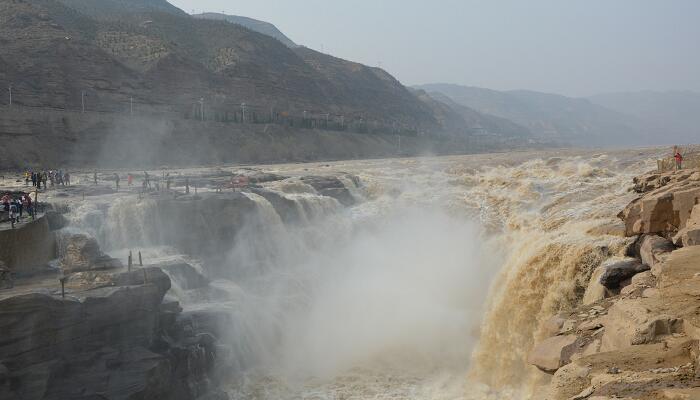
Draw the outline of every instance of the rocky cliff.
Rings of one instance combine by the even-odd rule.
[[[598,267],[594,272],[580,307],[552,317],[545,327],[549,337],[536,345],[530,353],[529,362],[553,376],[547,393],[541,396],[550,399],[608,399],[613,398],[648,399],[694,399],[700,397],[700,315],[697,299],[700,294],[700,251],[697,240],[700,228],[700,170],[689,170],[664,173],[649,173],[635,179],[633,190],[641,194],[619,215],[625,225],[625,235],[636,238],[626,251],[627,259],[613,260]]]
[[[187,264],[124,268],[121,263],[102,254],[94,239],[81,235],[64,237],[58,274],[36,271],[37,276],[15,280],[15,287],[0,292],[0,326],[3,332],[0,343],[0,399],[176,399],[227,399],[226,395],[217,391],[217,367],[226,370],[225,346],[215,339],[224,332],[214,330],[216,316],[205,310],[184,315],[178,303],[164,298],[171,287],[171,280],[166,273],[177,274],[179,285],[191,289],[200,289],[209,283]]]

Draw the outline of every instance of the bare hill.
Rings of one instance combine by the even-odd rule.
[[[283,33],[274,25],[268,22],[242,16],[229,15],[221,13],[203,13],[194,15],[192,17],[213,20],[221,20],[242,26],[257,32],[274,38],[291,48],[297,47],[299,46],[295,43]]]

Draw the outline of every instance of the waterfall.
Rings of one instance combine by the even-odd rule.
[[[629,241],[622,237],[600,234],[595,228],[616,222],[616,213],[633,197],[625,190],[631,176],[647,168],[646,163],[627,160],[623,167],[613,158],[599,156],[584,158],[573,157],[484,166],[469,158],[450,158],[346,163],[342,168],[362,177],[362,186],[345,174],[338,175],[358,203],[347,208],[331,197],[319,195],[311,186],[295,178],[270,183],[257,193],[202,194],[201,199],[124,197],[80,206],[74,213],[72,228],[92,233],[111,254],[142,247],[149,260],[185,260],[211,279],[209,287],[191,292],[176,285],[171,294],[182,302],[186,315],[215,315],[225,328],[218,340],[230,348],[232,365],[229,392],[235,399],[318,398],[519,399],[531,398],[547,377],[525,362],[526,355],[542,334],[542,323],[555,313],[573,308],[579,301],[593,269],[606,259],[620,253]]]

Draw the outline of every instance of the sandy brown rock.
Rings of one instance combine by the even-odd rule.
[[[700,203],[694,206],[689,219],[687,222],[686,227],[680,230],[673,239],[674,243],[678,246],[691,246],[700,245]]]
[[[536,366],[543,371],[551,373],[570,362],[571,357],[577,348],[576,344],[577,338],[575,335],[567,335],[563,336],[557,336],[549,338],[537,344],[529,354],[528,359],[528,363]]]
[[[693,208],[700,201],[700,182],[689,179],[693,173],[689,171],[667,173],[663,176],[668,178],[667,182],[663,185],[650,191],[646,191],[642,196],[628,205],[619,215],[625,224],[625,231],[627,236],[649,233],[659,234],[666,237],[671,237],[684,228]]]
[[[102,270],[121,267],[121,262],[105,255],[101,251],[99,245],[95,239],[81,234],[76,234],[67,238],[64,253],[61,259],[61,267],[64,273],[68,274],[78,272],[93,270]]]

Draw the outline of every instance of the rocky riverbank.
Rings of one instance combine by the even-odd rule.
[[[624,235],[636,239],[621,255],[595,269],[579,308],[553,316],[547,323],[545,339],[536,344],[527,361],[553,376],[548,390],[543,390],[540,397],[550,399],[697,399],[700,395],[700,245],[700,169],[675,172],[651,173],[635,178],[632,190],[640,194],[619,215],[624,227]]]

